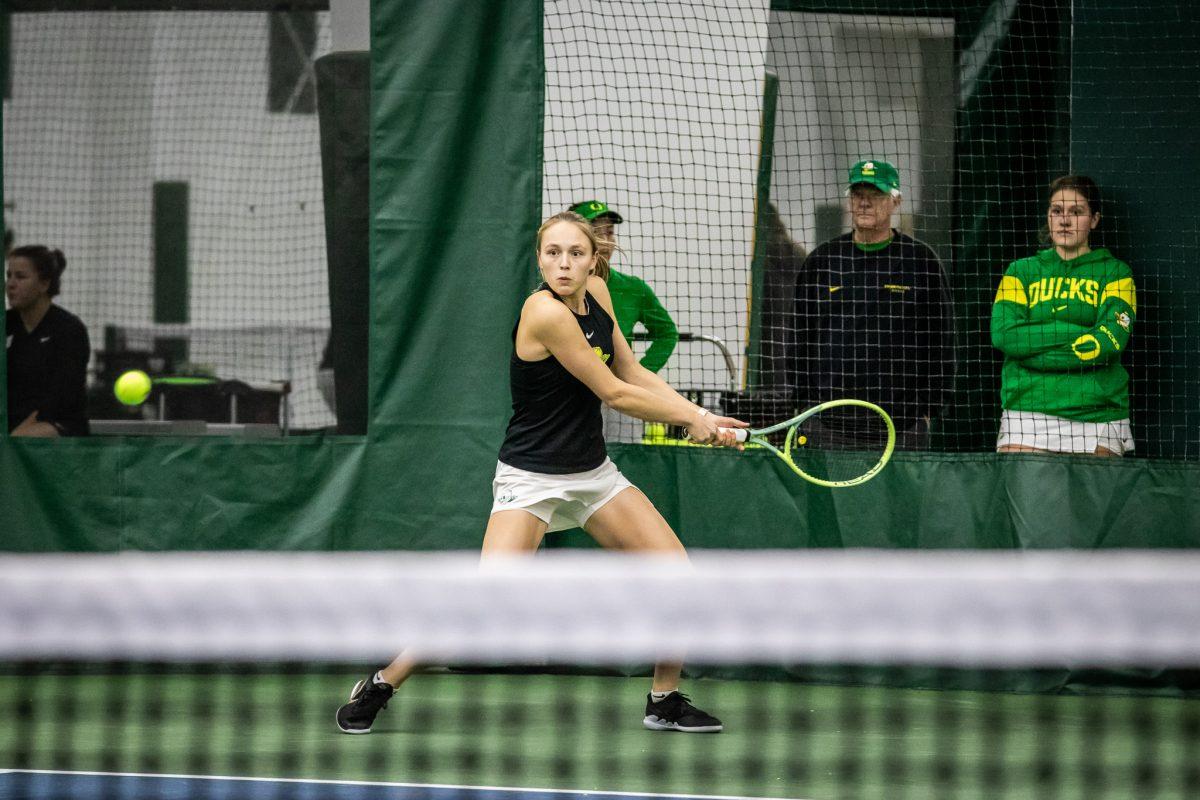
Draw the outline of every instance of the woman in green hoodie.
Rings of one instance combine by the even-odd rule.
[[[1136,294],[1131,268],[1104,248],[1091,248],[1088,239],[1100,220],[1101,200],[1098,186],[1087,176],[1067,175],[1050,183],[1047,219],[1051,248],[1010,264],[1000,284],[993,307],[991,331],[993,345],[1004,353],[1001,395],[1003,410],[997,447],[998,452],[1057,452],[1119,456],[1134,450],[1129,417],[1128,375],[1121,363],[1136,315]]]

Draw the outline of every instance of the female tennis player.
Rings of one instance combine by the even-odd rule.
[[[535,551],[546,532],[581,527],[605,548],[686,556],[681,542],[656,507],[620,473],[606,454],[599,403],[644,420],[685,426],[694,442],[740,448],[729,428],[747,427],[740,420],[713,415],[682,397],[653,373],[641,366],[614,321],[612,302],[604,281],[595,272],[606,270],[592,226],[580,215],[567,211],[551,217],[538,229],[536,258],[544,283],[525,302],[513,334],[514,352],[509,364],[513,412],[500,453],[493,485],[494,503],[482,544],[483,557]],[[678,690],[682,665],[676,662],[656,665],[643,723],[647,729],[693,732],[721,732],[721,721],[692,705]],[[344,733],[369,734],[375,717],[418,664],[411,655],[401,654],[388,666],[354,686],[350,702],[337,710],[337,724]]]
[[[1051,452],[1121,456],[1134,448],[1130,422],[1129,377],[1121,362],[1136,314],[1136,293],[1131,268],[1104,248],[1091,248],[1089,240],[1100,221],[1101,200],[1098,186],[1088,177],[1069,174],[1050,183],[1047,220],[1052,247],[1010,264],[1001,282],[994,302],[991,326],[993,344],[1005,354],[1002,376],[1002,415],[997,447],[998,452]]]

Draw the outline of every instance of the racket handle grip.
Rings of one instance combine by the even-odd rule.
[[[720,429],[723,433],[728,432],[732,432],[736,441],[739,442],[746,442],[748,439],[750,434],[749,429],[741,428],[722,428]]]

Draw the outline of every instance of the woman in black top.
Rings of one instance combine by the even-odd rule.
[[[6,334],[8,429],[12,436],[50,437],[87,435],[89,429],[86,410],[86,370],[90,352],[90,344],[86,328],[79,318],[51,302],[59,292],[66,261],[61,251],[40,245],[17,247],[8,254],[5,291],[10,307],[6,314]]]
[[[494,504],[483,541],[483,557],[535,551],[547,531],[581,526],[603,546],[615,549],[687,556],[677,536],[648,499],[625,479],[606,456],[599,403],[640,419],[685,426],[694,442],[738,447],[729,428],[747,426],[736,419],[715,416],[685,399],[639,363],[617,326],[604,278],[607,265],[598,255],[599,243],[589,221],[570,211],[547,219],[537,233],[537,259],[544,283],[524,304],[514,332],[514,353],[509,365],[514,410],[499,457],[494,488]],[[677,691],[682,665],[674,662],[657,664],[643,724],[653,730],[716,732],[722,729],[720,721],[695,707]],[[345,733],[368,733],[378,712],[418,664],[411,656],[402,654],[392,664],[354,686],[350,702],[337,711],[337,724]]]

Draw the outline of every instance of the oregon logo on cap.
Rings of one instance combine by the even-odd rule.
[[[873,176],[875,173],[875,166],[873,162],[867,162],[862,165],[861,170],[861,174],[867,176]]]

